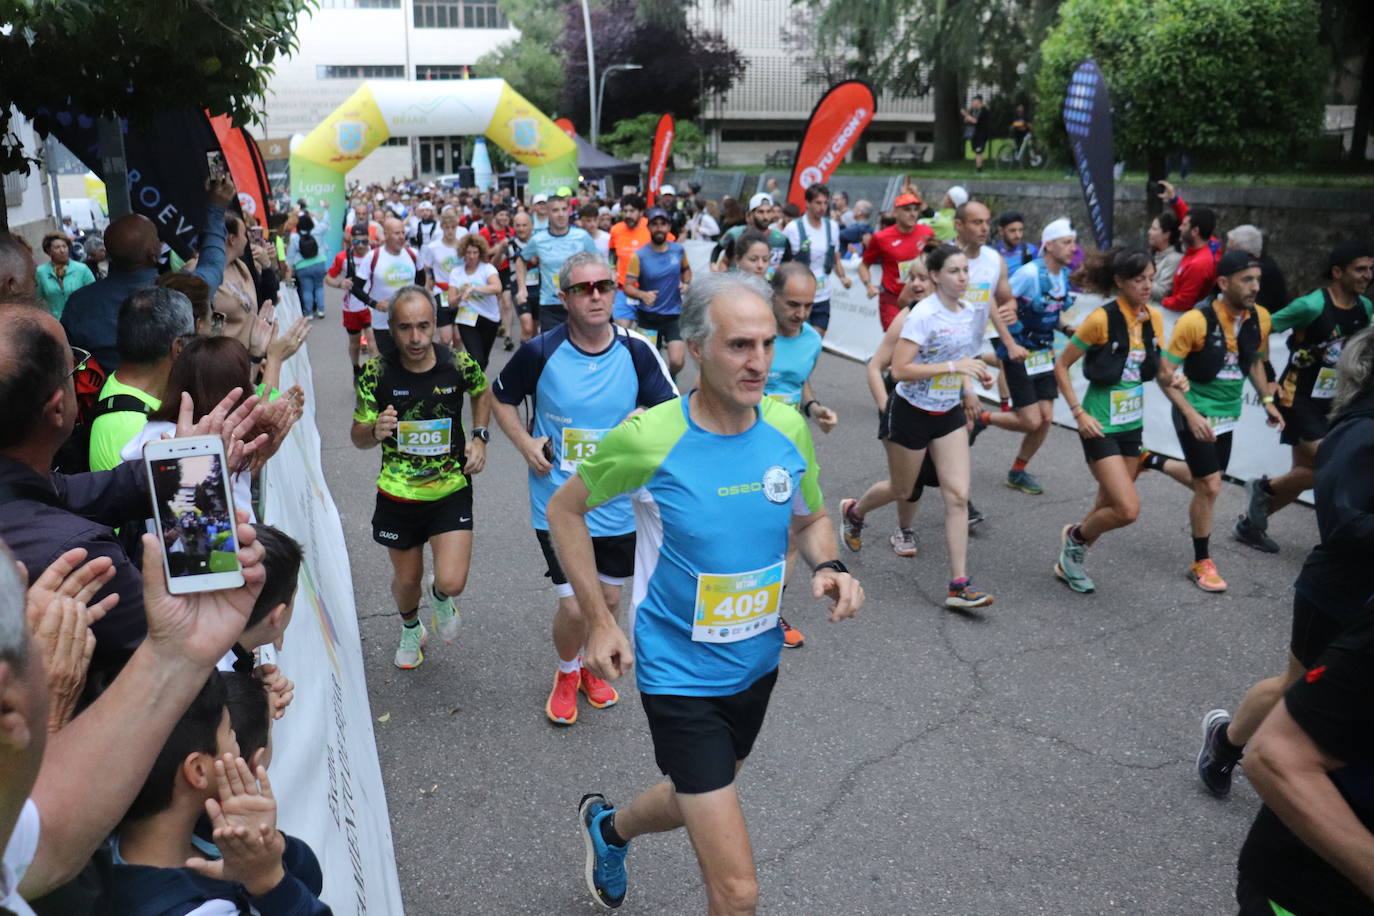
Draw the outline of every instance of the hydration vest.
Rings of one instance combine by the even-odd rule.
[[[1056,298],[1051,296],[1053,285],[1046,263],[1042,258],[1036,258],[1032,262],[1037,268],[1039,284],[1036,298],[1025,309],[1018,303],[1017,317],[1022,326],[1021,334],[1024,338],[1024,343],[1034,349],[1041,350],[1053,345],[1054,332],[1058,326],[1060,314],[1072,306],[1073,298],[1066,281],[1064,295],[1060,301],[1063,303],[1058,310],[1050,312],[1038,306],[1047,299]]]
[[[1202,349],[1189,355],[1183,362],[1185,375],[1193,382],[1209,382],[1215,379],[1225,365],[1225,359],[1228,349],[1223,329],[1215,311],[1215,300],[1200,309],[1206,321],[1206,333]],[[1252,310],[1243,321],[1236,338],[1238,353],[1238,365],[1244,374],[1260,352],[1262,345],[1257,314]]]
[[[1083,376],[1093,383],[1104,385],[1114,385],[1121,381],[1131,350],[1129,329],[1126,317],[1119,302],[1104,307],[1107,311],[1108,331],[1106,344],[1088,351],[1084,359]],[[1155,337],[1152,318],[1148,316],[1142,325],[1142,340],[1145,356],[1140,368],[1140,378],[1142,382],[1154,379],[1158,370],[1160,358],[1160,349]]]

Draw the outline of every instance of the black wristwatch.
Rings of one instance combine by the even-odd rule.
[[[841,573],[849,573],[848,569],[839,559],[819,563],[813,570],[813,575],[823,570],[829,569]]]
[[[478,439],[485,443],[488,443],[490,439],[490,434],[488,428],[484,426],[479,426],[472,429],[473,438]]]

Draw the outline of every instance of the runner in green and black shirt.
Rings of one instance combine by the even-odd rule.
[[[433,300],[424,288],[410,285],[393,296],[388,310],[395,350],[366,363],[356,383],[356,403],[351,434],[355,447],[366,449],[381,444],[383,452],[373,523],[374,540],[388,548],[394,571],[392,589],[404,625],[395,660],[397,668],[415,668],[422,662],[427,633],[417,614],[424,568],[423,549],[427,541],[433,554],[433,579],[429,591],[433,626],[447,643],[456,637],[460,617],[452,601],[465,588],[473,538],[473,497],[469,476],[483,470],[492,400],[484,373],[469,354],[435,344],[436,318]],[[466,443],[461,419],[464,394],[472,400],[473,439]]]
[[[1289,360],[1278,382],[1277,404],[1285,423],[1279,441],[1292,447],[1292,468],[1273,480],[1263,476],[1247,483],[1248,507],[1233,528],[1237,540],[1265,552],[1277,552],[1280,546],[1267,535],[1268,518],[1314,485],[1317,448],[1328,431],[1328,415],[1335,392],[1336,368],[1345,343],[1374,319],[1374,305],[1366,294],[1374,271],[1374,249],[1366,242],[1355,241],[1337,244],[1329,256],[1327,285],[1293,301],[1272,316],[1272,332],[1292,331],[1288,342]]]

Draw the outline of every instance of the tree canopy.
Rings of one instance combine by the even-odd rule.
[[[12,27],[0,36],[0,172],[28,170],[10,122],[12,108],[69,107],[91,116],[117,115],[135,122],[159,110],[191,106],[208,108],[212,114],[228,114],[240,125],[259,123],[262,97],[273,74],[276,58],[296,50],[295,25],[298,14],[315,5],[313,0],[0,0],[0,21]]]
[[[560,4],[546,0],[499,0],[499,4],[508,21],[521,33],[519,38],[503,45],[479,58],[473,68],[473,75],[479,77],[498,77],[504,79],[538,109],[551,115],[557,113],[564,79],[564,63],[551,51],[561,40],[564,17]]]
[[[1165,154],[1184,150],[1218,164],[1254,166],[1286,161],[1300,155],[1320,129],[1328,54],[1319,46],[1317,5],[1309,0],[1159,0],[1145,5],[1136,0],[1064,0],[1057,23],[1044,41],[1037,87],[1039,137],[1062,147],[1067,146],[1060,112],[1071,72],[1084,58],[1095,58],[1105,77],[1114,103],[1114,136],[1119,157],[1143,157],[1152,174],[1161,174]]]
[[[600,136],[600,144],[617,157],[628,158],[641,155],[647,158],[651,153],[660,114],[655,112],[646,112],[635,117],[618,121],[611,132]],[[674,131],[673,153],[670,159],[684,158],[700,164],[705,152],[706,136],[694,122],[674,118]]]

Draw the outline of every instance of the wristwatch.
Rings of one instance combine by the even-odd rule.
[[[818,572],[828,569],[841,573],[849,573],[848,569],[839,559],[819,563],[813,570],[813,575]]]
[[[490,438],[490,434],[488,428],[484,426],[479,426],[472,429],[473,438],[478,439],[485,443],[489,442]]]

